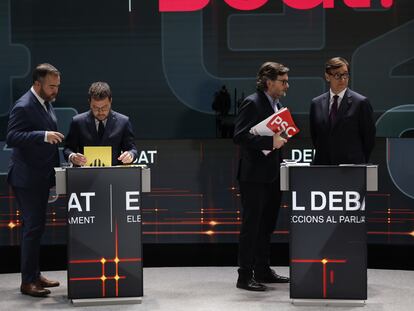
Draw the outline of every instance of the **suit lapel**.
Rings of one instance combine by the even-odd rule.
[[[327,127],[329,127],[329,109],[330,93],[328,92],[323,96],[322,101],[322,111],[323,123],[326,124]]]
[[[95,120],[95,118],[91,111],[89,111],[89,113],[87,117],[87,126],[90,133],[91,133],[93,138],[94,144],[99,145],[99,142],[97,130]]]
[[[37,111],[42,118],[43,122],[47,124],[47,130],[51,130],[55,131],[57,130],[57,126],[56,117],[54,113],[53,108],[50,109],[52,114],[51,116],[48,111],[46,111],[42,105],[36,97],[31,91],[28,92],[30,92],[35,111]],[[52,115],[55,116],[52,119]]]
[[[48,118],[52,121],[53,125],[53,128],[56,132],[57,128],[57,120],[54,108],[51,103],[49,103],[49,107]]]
[[[258,92],[258,93],[260,97],[261,104],[260,105],[262,113],[264,117],[261,119],[263,119],[275,113],[276,112],[272,109],[271,104],[266,96],[263,92]]]
[[[112,111],[111,111],[108,116],[105,128],[105,130],[104,134],[102,138],[102,142],[106,141],[109,135],[109,133],[111,133],[114,126],[116,122],[116,118]]]

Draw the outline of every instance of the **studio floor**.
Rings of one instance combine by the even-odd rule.
[[[299,306],[293,305],[289,297],[289,284],[270,285],[270,290],[263,292],[250,292],[238,289],[235,286],[237,271],[235,267],[177,267],[173,268],[144,268],[144,296],[140,304],[85,306],[75,307],[67,300],[66,271],[53,271],[44,273],[48,278],[60,280],[61,284],[59,288],[52,288],[52,294],[46,298],[36,298],[19,294],[20,274],[0,274],[0,310],[32,310],[36,309],[49,310],[142,310],[195,311],[199,310],[252,311],[268,311],[272,310],[279,311],[296,310],[294,311],[330,310],[409,311],[414,310],[414,271],[388,270],[368,270],[368,299],[364,307],[355,307],[343,306],[339,307],[329,306]],[[275,267],[278,274],[288,275],[288,267]]]

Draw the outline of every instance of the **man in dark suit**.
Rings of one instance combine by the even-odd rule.
[[[329,59],[325,66],[325,77],[330,86],[329,92],[323,94],[313,99],[311,104],[310,115],[310,128],[312,140],[316,152],[315,154],[313,164],[320,165],[357,164],[367,163],[374,147],[376,131],[373,115],[373,110],[368,99],[364,96],[355,92],[348,88],[350,73],[349,63],[343,58],[339,57]]]
[[[57,131],[57,122],[55,113],[51,104],[56,98],[60,84],[60,72],[50,64],[40,64],[33,70],[33,87],[21,97],[10,112],[7,133],[7,145],[13,149],[8,172],[8,182],[13,189],[22,219],[21,260],[21,268],[22,280],[20,289],[23,294],[42,297],[47,296],[51,291],[44,287],[59,286],[59,282],[49,280],[40,274],[39,263],[40,242],[45,228],[46,220],[46,211],[48,203],[49,189],[55,185],[55,174],[54,167],[59,166],[59,159],[57,143],[62,142],[64,136]]]
[[[112,94],[109,85],[104,82],[94,82],[89,89],[88,98],[90,106],[90,110],[74,117],[71,123],[68,135],[65,141],[64,156],[66,160],[77,166],[83,166],[88,162],[83,153],[84,146],[112,146],[112,165],[127,164],[134,162],[137,158],[137,150],[134,141],[134,136],[131,124],[128,117],[115,111],[111,110],[112,98]]]
[[[239,239],[238,263],[239,263],[237,287],[242,289],[254,291],[266,291],[266,286],[260,283],[285,283],[290,282],[288,278],[278,275],[270,267],[270,250],[271,236],[277,221],[281,200],[279,169],[281,158],[280,150],[287,141],[279,133],[267,137],[254,135],[249,132],[251,128],[274,113],[281,108],[279,99],[285,95],[288,88],[288,73],[289,69],[281,64],[270,62],[262,64],[257,76],[257,92],[247,97],[241,105],[235,126],[234,142],[240,146],[241,154],[238,171],[238,177],[240,189],[242,208],[242,222]]]

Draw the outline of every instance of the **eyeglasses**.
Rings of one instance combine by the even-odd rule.
[[[91,107],[91,110],[94,112],[108,112],[110,109],[110,107]]]
[[[284,80],[276,79],[276,81],[283,82],[281,83],[285,86],[289,84],[289,81],[285,79]]]
[[[340,73],[336,73],[334,74],[328,74],[332,76],[337,80],[348,79],[349,79],[350,75],[349,73],[345,73],[341,74]]]

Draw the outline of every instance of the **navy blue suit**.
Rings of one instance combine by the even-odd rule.
[[[368,99],[362,95],[351,90],[347,89],[341,102],[334,122],[331,124],[329,120],[329,107],[330,93],[328,92],[317,97],[312,100],[310,112],[310,128],[312,140],[316,151],[313,164],[322,165],[355,164],[367,163],[375,144],[375,139],[376,131],[373,113],[373,110]]]
[[[13,148],[8,173],[8,182],[13,188],[18,205],[21,211],[22,219],[21,262],[22,281],[28,283],[34,282],[40,277],[39,260],[40,241],[45,228],[47,203],[48,203],[49,189],[55,185],[55,176],[54,167],[59,166],[58,147],[44,141],[46,131],[57,131],[56,117],[52,106],[50,104],[47,112],[31,91],[27,91],[16,103],[10,113],[7,132],[7,145]]]
[[[245,99],[241,105],[235,124],[234,142],[240,146],[241,155],[238,170],[238,178],[240,187],[241,201],[243,209],[242,214],[242,222],[239,239],[238,261],[240,266],[239,275],[245,279],[251,278],[253,274],[265,274],[270,272],[270,249],[271,237],[276,224],[281,202],[281,197],[279,177],[279,170],[281,158],[281,151],[276,149],[266,155],[261,150],[273,150],[273,138],[269,136],[256,136],[249,133],[250,128],[275,113],[269,101],[264,92],[258,91]]]
[[[112,165],[119,165],[123,163],[116,159],[125,151],[130,151],[134,155],[134,161],[137,157],[137,150],[134,141],[134,136],[131,124],[128,117],[115,111],[111,110],[108,116],[104,133],[102,139],[99,139],[94,116],[92,112],[88,111],[75,116],[72,120],[68,134],[65,140],[64,156],[67,161],[70,153],[84,153],[83,148],[86,146],[112,146]]]

